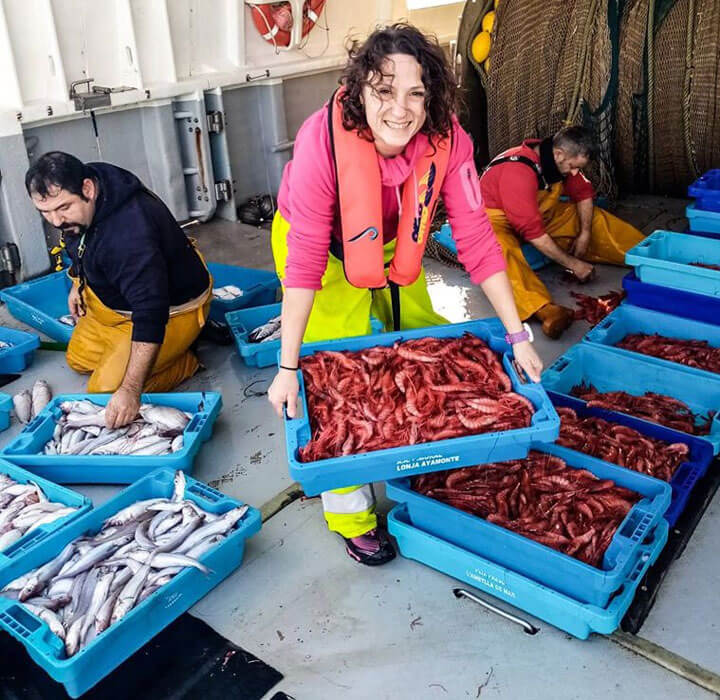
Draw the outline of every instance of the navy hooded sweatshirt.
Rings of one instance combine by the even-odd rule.
[[[86,250],[81,260],[87,284],[105,305],[111,309],[131,312],[133,325],[132,341],[162,344],[171,306],[181,305],[201,295],[209,287],[209,275],[198,255],[169,210],[159,198],[144,187],[135,175],[114,165],[103,163],[87,163],[99,190],[94,217],[85,237]],[[76,272],[78,268],[79,235],[66,235],[66,246]]]

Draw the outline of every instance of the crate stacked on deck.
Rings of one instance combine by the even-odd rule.
[[[387,495],[399,503],[388,516],[388,526],[402,554],[447,573],[584,639],[592,632],[609,633],[616,629],[648,567],[655,561],[667,540],[668,523],[664,516],[673,496],[671,486],[663,481],[556,446],[559,419],[543,387],[526,381],[517,371],[500,322],[494,319],[304,345],[300,354],[301,417],[285,420],[290,475],[299,481],[309,496],[337,487],[387,480]],[[533,405],[529,425],[510,425],[503,405]],[[486,383],[477,376],[474,358],[483,356],[494,369]],[[493,378],[501,366],[506,393],[522,397],[504,399]],[[480,342],[496,357],[496,366],[483,349],[465,351],[463,337],[471,345]],[[469,406],[460,423],[475,428],[464,432],[455,424],[463,405]],[[545,504],[547,512],[537,511],[537,503]],[[527,482],[532,469],[537,482]],[[496,488],[491,501],[487,489]]]
[[[686,213],[691,233],[699,232],[708,236],[720,237],[720,169],[710,169],[688,187],[688,195],[696,200],[687,206]]]

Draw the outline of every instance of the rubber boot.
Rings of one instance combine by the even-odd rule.
[[[574,312],[569,308],[551,303],[548,303],[535,313],[535,317],[542,322],[542,330],[545,335],[552,339],[559,339],[563,333],[572,323],[574,319]]]

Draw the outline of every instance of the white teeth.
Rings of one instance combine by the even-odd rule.
[[[386,126],[387,126],[392,129],[405,129],[409,126],[411,122],[397,123],[393,122],[385,121]]]

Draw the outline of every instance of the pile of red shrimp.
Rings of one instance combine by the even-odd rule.
[[[512,390],[511,380],[502,367],[501,358],[480,339],[469,334],[459,338],[425,338],[396,343],[390,347],[379,346],[356,352],[317,352],[301,360],[311,427],[311,439],[300,451],[300,460],[304,462],[468,435],[529,427],[535,409],[528,399]]]

